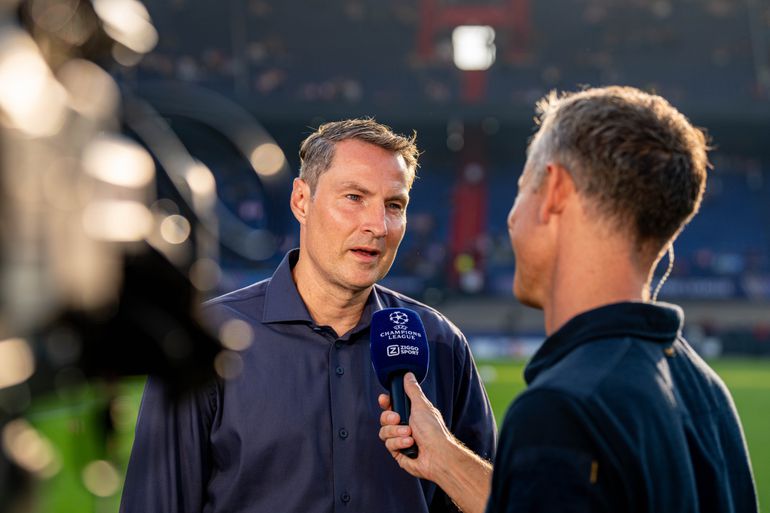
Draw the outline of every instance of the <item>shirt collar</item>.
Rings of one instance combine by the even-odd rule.
[[[379,286],[375,284],[368,297],[362,313],[362,315],[357,325],[350,331],[348,335],[351,336],[370,328],[372,316],[375,312],[384,308],[380,295],[381,294],[378,290]]]
[[[532,382],[540,372],[554,365],[565,356],[582,344],[601,338],[626,337],[633,337],[659,343],[669,343],[681,335],[684,315],[680,307],[665,303],[622,302],[603,306],[575,316],[549,337],[544,342],[525,368],[524,377],[528,384]]]
[[[282,322],[299,322],[315,324],[308,311],[298,291],[292,275],[292,269],[299,259],[299,249],[293,249],[287,253],[282,261],[276,269],[267,287],[263,317],[261,321],[265,323]],[[352,335],[369,328],[373,313],[384,308],[377,285],[375,285],[367,299],[361,318],[355,328],[350,331],[348,335]]]
[[[299,257],[299,249],[293,249],[287,253],[275,271],[267,287],[263,317],[262,321],[266,323],[277,322],[301,322],[312,323],[313,321],[296,287],[292,274],[292,270]]]

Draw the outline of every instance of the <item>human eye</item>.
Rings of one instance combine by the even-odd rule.
[[[398,212],[400,212],[404,210],[404,206],[400,203],[396,202],[391,202],[387,204],[387,207],[391,210]]]
[[[349,193],[344,196],[349,200],[357,202],[361,200],[361,195],[352,193]]]

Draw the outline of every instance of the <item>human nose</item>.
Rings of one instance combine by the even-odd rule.
[[[513,226],[515,221],[516,209],[516,204],[514,201],[514,203],[509,211],[507,218],[507,225],[510,230]]]
[[[363,227],[364,231],[371,233],[376,238],[381,238],[386,236],[388,232],[387,219],[387,213],[384,205],[377,205],[375,204],[366,209],[364,223]]]

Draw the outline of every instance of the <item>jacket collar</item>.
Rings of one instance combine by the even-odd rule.
[[[526,367],[524,373],[525,380],[529,385],[541,371],[551,367],[576,348],[586,343],[600,338],[633,337],[663,344],[671,342],[681,335],[684,315],[680,307],[665,303],[624,302],[602,306],[575,316],[545,340]]]

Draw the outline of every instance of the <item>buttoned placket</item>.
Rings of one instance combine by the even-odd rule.
[[[349,470],[344,463],[350,459],[349,455],[344,453],[351,450],[348,446],[351,426],[346,424],[350,421],[345,412],[346,405],[342,397],[342,391],[346,386],[350,386],[349,367],[351,357],[348,342],[337,337],[330,328],[321,328],[320,332],[330,341],[328,362],[331,417],[333,483],[335,496],[334,511],[350,511],[351,496]]]

